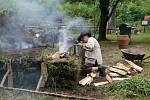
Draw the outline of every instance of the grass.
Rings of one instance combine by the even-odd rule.
[[[140,34],[134,35],[136,34],[132,34],[131,37],[131,41],[134,43],[150,43],[150,26],[148,26],[147,28],[146,26],[146,30],[145,34],[143,31],[145,31],[141,28],[139,29],[142,29]],[[117,37],[113,32],[111,35],[107,35],[107,39],[111,41],[117,41]]]
[[[135,76],[131,78],[130,79],[118,82],[112,84],[107,86],[104,88],[106,91],[107,92],[118,98],[129,98],[132,99],[130,98],[138,99],[136,98],[141,99],[144,97],[150,98],[149,95],[150,97],[150,80],[147,78],[140,76]]]

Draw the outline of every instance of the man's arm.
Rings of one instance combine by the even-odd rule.
[[[94,41],[91,39],[89,39],[89,41],[87,43],[83,44],[83,49],[87,50],[88,51],[93,51],[94,47]]]

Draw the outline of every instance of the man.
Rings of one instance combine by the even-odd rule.
[[[99,75],[102,76],[107,76],[109,75],[105,75],[105,67],[102,65],[103,63],[102,57],[101,50],[100,46],[97,40],[93,37],[92,37],[90,33],[81,33],[78,39],[79,43],[78,42],[77,46],[80,47],[85,50],[85,67],[87,74],[93,77],[96,77],[96,73],[99,72]],[[82,41],[83,43],[80,42]],[[107,80],[107,77],[106,78]]]

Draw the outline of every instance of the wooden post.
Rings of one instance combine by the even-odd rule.
[[[40,87],[44,87],[48,77],[48,73],[47,66],[43,61],[41,64],[41,75],[38,83],[36,89],[36,91],[39,91]]]
[[[8,87],[13,87],[13,74],[12,70],[11,63],[6,65],[8,66],[7,67],[9,71],[8,78]]]
[[[8,87],[13,88],[13,73],[11,63],[11,59],[10,61],[7,65],[8,71],[9,69],[8,80]],[[9,94],[9,96],[12,100],[13,98],[13,91],[10,91]]]

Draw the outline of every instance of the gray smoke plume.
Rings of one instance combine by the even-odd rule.
[[[66,52],[69,48],[69,34],[73,34],[78,33],[82,31],[86,31],[87,29],[83,27],[87,26],[82,18],[72,18],[66,14],[63,10],[62,3],[63,5],[63,0],[7,0],[7,1],[12,3],[7,7],[13,7],[14,11],[8,10],[6,10],[6,14],[0,16],[0,21],[2,21],[0,24],[0,33],[1,31],[0,38],[0,48],[5,49],[10,49],[8,48],[15,49],[30,48],[38,46],[44,46],[48,45],[52,43],[58,43],[59,45],[59,51],[62,52]],[[6,0],[0,0],[1,1],[5,2],[6,2]]]

